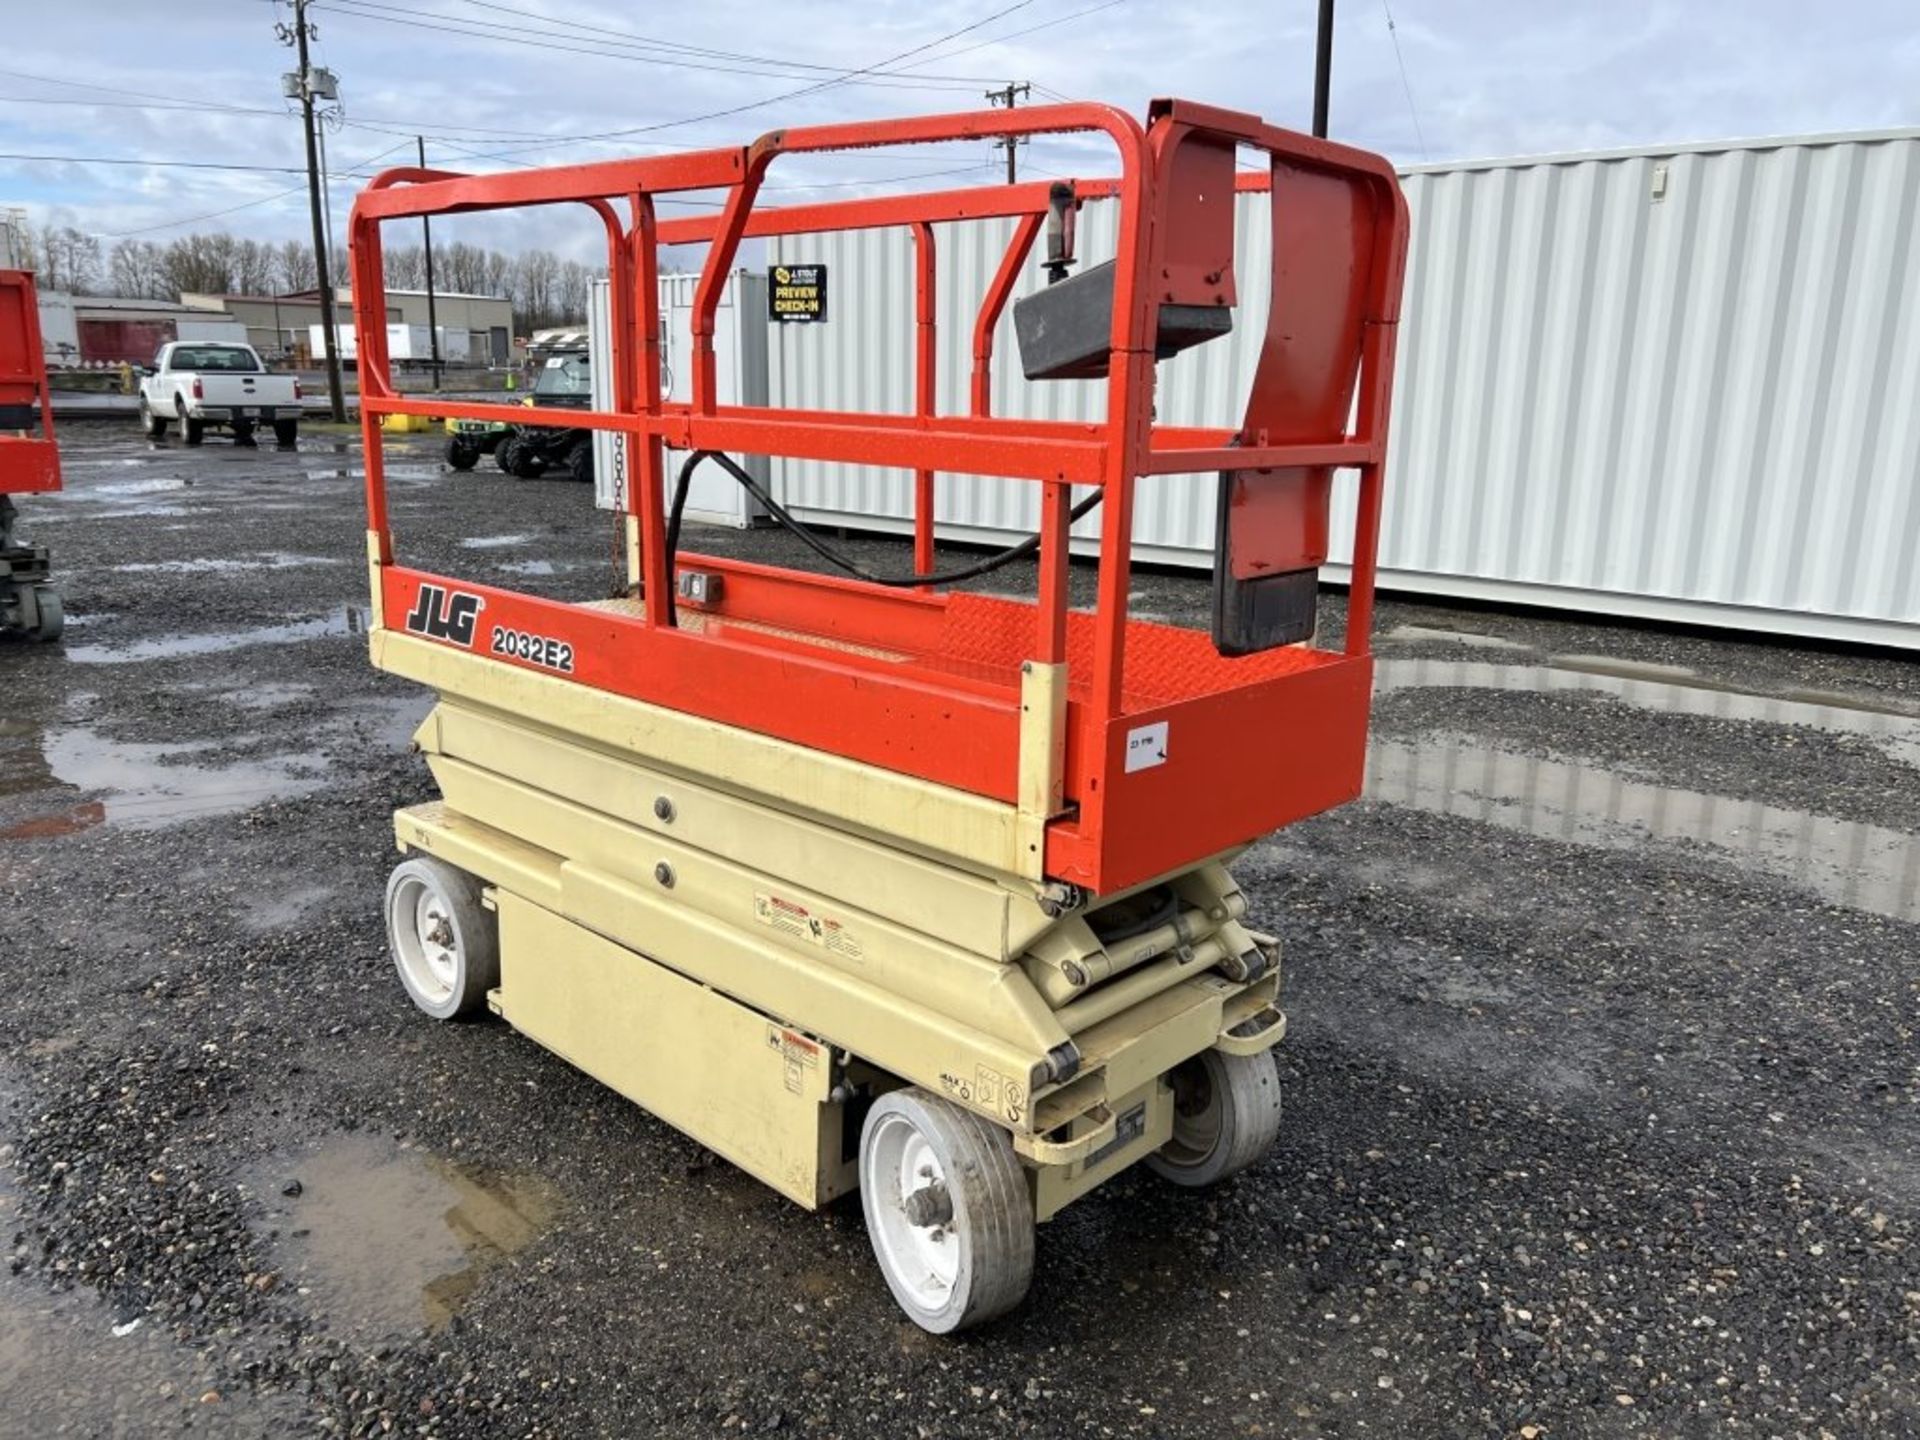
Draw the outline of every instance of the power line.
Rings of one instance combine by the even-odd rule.
[[[591,45],[565,45],[561,32],[506,25],[498,22],[457,19],[450,23],[437,14],[433,20],[420,18],[418,12],[399,11],[371,0],[328,0],[326,7],[336,15],[510,44],[518,48],[531,48],[682,69],[702,70],[775,78],[804,79],[813,77],[795,72],[795,68],[775,69],[720,65],[679,56],[648,55],[611,47],[605,40]],[[829,71],[837,77],[833,82],[944,92],[964,87],[936,77],[908,77],[898,81],[882,74],[856,80],[835,69]],[[830,68],[806,66],[814,71]]]
[[[604,40],[589,48],[563,47],[578,53],[688,69],[789,78],[814,78],[795,71],[838,76],[845,73],[846,67],[720,50],[659,40],[633,32],[575,22],[544,28],[421,11],[371,0],[327,0],[337,13],[490,39],[506,40],[515,36],[528,36],[542,42],[557,42],[590,35],[607,37],[619,47],[610,53]],[[994,77],[910,75],[901,77],[912,88],[942,88],[977,84]],[[520,20],[544,22],[545,17],[473,0],[465,2],[510,15]],[[892,77],[877,71],[869,84]],[[734,64],[712,64],[713,60],[728,60]]]
[[[262,205],[269,204],[305,190],[305,183],[220,210],[180,218],[119,232],[103,232],[100,238],[108,239],[126,238],[218,218]],[[343,181],[365,170],[377,161],[404,147],[396,145],[369,157],[338,177]]]
[[[958,29],[865,67],[847,72],[839,78],[821,81],[760,100],[675,120],[574,137],[573,141],[625,138],[732,116],[832,88],[901,61],[982,27],[1032,4],[1035,0],[1016,0],[1012,4]],[[551,148],[547,146],[520,146],[497,152],[484,158],[504,158],[512,149]]]
[[[1407,69],[1397,33],[1397,28],[1387,0],[1381,0],[1383,12],[1396,58],[1410,114],[1423,160],[1430,160],[1410,85]]]
[[[48,162],[197,169],[201,170],[299,174],[304,172],[300,167],[256,165],[231,163],[145,159],[134,157],[115,157],[33,154],[0,151],[0,160]]]
[[[904,68],[911,70],[922,64],[936,64],[1052,27],[1123,4],[1127,0],[1101,0],[1101,2],[1053,19],[1021,29],[1013,31],[920,61]]]
[[[0,103],[73,106],[83,106],[91,108],[126,108],[143,110],[188,111],[221,114],[283,116],[285,111],[262,108],[212,107],[199,103],[189,102],[180,103],[153,101],[112,101],[78,97],[0,96]]]
[[[594,26],[571,20],[563,22],[487,0],[459,0],[459,3],[524,19],[538,20],[556,25],[560,34],[583,32],[619,38],[651,48],[680,53],[838,74],[846,67],[818,64],[785,58],[775,58],[715,49],[642,35],[637,32],[601,26]],[[918,78],[953,81],[970,85],[991,81],[994,77],[968,76],[927,76]],[[371,3],[371,0],[356,0],[356,3]]]

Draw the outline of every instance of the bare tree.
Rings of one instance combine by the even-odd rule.
[[[49,224],[42,227],[38,239],[40,282],[47,290],[81,294],[94,293],[99,287],[102,277],[101,248],[97,238],[70,226],[57,227]]]
[[[193,292],[218,295],[232,292],[235,288],[235,259],[238,246],[234,238],[224,233],[188,235],[175,240],[163,251],[162,264],[167,290],[174,294]]]
[[[274,283],[282,293],[310,290],[316,288],[317,282],[314,256],[311,244],[298,240],[286,240],[275,251]]]
[[[383,248],[382,254],[385,280],[390,289],[423,289],[425,282],[425,259],[423,246],[395,245]]]
[[[163,298],[166,292],[161,248],[156,242],[136,239],[123,239],[114,246],[109,258],[109,282],[114,294],[131,298]]]
[[[264,295],[271,289],[276,264],[276,254],[273,246],[250,239],[243,239],[237,245],[234,253],[233,278],[235,293],[252,296]]]

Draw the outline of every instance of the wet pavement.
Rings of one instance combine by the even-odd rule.
[[[67,492],[22,505],[22,533],[51,543],[73,630],[65,647],[0,646],[0,878],[6,947],[0,1090],[0,1434],[710,1435],[762,1429],[828,1436],[1897,1435],[1920,1432],[1920,670],[1910,660],[1432,605],[1383,604],[1366,798],[1258,844],[1235,869],[1288,955],[1287,1126],[1264,1165],[1206,1197],[1128,1174],[1044,1227],[1030,1305],[974,1337],[935,1342],[899,1317],[872,1266],[856,1205],[807,1215],[497,1024],[438,1027],[409,1008],[392,977],[377,916],[395,809],[432,793],[406,742],[427,700],[366,664],[361,456],[354,440],[309,435],[296,453],[148,445],[124,425],[62,427]],[[608,593],[618,536],[578,486],[442,472],[430,436],[394,442],[390,499],[402,550],[428,568],[580,601]],[[1135,610],[1200,624],[1208,591],[1195,576],[1141,573]],[[780,533],[698,530],[692,547],[796,565],[803,552]],[[900,569],[904,546],[853,539],[864,562]]]

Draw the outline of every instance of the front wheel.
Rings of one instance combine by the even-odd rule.
[[[520,443],[517,436],[509,434],[501,439],[494,450],[494,457],[498,468],[504,473],[514,475]]]
[[[907,1316],[930,1333],[947,1334],[1009,1312],[1025,1298],[1033,1274],[1035,1217],[1027,1180],[1007,1133],[978,1116],[915,1087],[890,1092],[873,1104],[864,1123],[860,1151],[860,1188],[869,1238],[888,1288]]]
[[[474,468],[480,456],[479,448],[469,439],[463,436],[456,435],[448,441],[445,454],[446,463],[452,469],[458,471],[469,471]]]
[[[1240,1057],[1209,1048],[1179,1065],[1169,1075],[1174,1094],[1173,1134],[1161,1149],[1145,1159],[1153,1171],[1178,1185],[1197,1188],[1212,1185],[1242,1171],[1263,1157],[1278,1135],[1281,1113],[1281,1098],[1277,1067],[1270,1050]]]
[[[482,904],[479,883],[469,874],[432,857],[414,856],[399,863],[391,873],[386,896],[386,920],[391,950],[402,984],[417,1007],[439,1021],[466,1018],[484,1011],[488,992],[499,984],[498,924]]]
[[[154,440],[164,439],[169,424],[165,417],[153,411],[147,399],[143,396],[139,403],[140,422],[147,437]]]

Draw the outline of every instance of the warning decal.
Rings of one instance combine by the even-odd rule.
[[[822,1046],[804,1036],[778,1025],[768,1024],[766,1039],[767,1047],[781,1056],[784,1067],[784,1087],[788,1092],[798,1095],[804,1091],[804,1070],[818,1068]]]
[[[756,892],[754,896],[754,914],[757,921],[780,933],[818,946],[841,957],[858,962],[864,960],[863,949],[855,934],[842,922],[835,918],[817,913],[800,904],[769,893]]]

